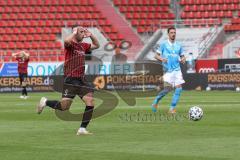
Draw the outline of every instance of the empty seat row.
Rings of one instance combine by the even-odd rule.
[[[58,14],[51,13],[45,14],[47,13],[40,13],[42,14],[34,13],[31,14],[27,13],[23,13],[25,14],[19,13],[12,13],[8,14],[5,13],[1,14],[1,19],[4,20],[30,20],[34,19],[41,20],[53,19],[51,20],[60,19],[62,20],[67,19],[80,19],[84,20],[89,19],[104,19],[104,18],[101,14],[95,13],[56,13]]]
[[[240,2],[239,0],[181,0],[180,3],[182,5],[192,5],[196,4],[198,5],[203,4],[207,5],[208,4],[230,4],[232,3],[239,4]]]
[[[20,41],[25,41],[23,42],[28,41],[54,41],[56,40],[56,36],[53,34],[26,34],[28,35],[24,34],[17,35],[15,34],[10,35],[8,34],[3,34],[5,35],[0,35],[0,41],[8,42],[13,41],[11,42]]]
[[[175,17],[173,13],[157,13],[159,12],[151,13],[147,13],[141,12],[143,13],[126,13],[126,15],[125,15],[127,19],[174,19],[174,17]]]
[[[203,18],[232,18],[233,16],[232,12],[230,11],[225,11],[227,12],[221,11],[206,11],[204,12],[182,12],[181,17],[181,18],[185,19],[190,18],[188,19]]]
[[[188,12],[191,11],[220,11],[224,10],[222,11],[232,10],[230,11],[238,10],[240,9],[240,5],[235,4],[231,3],[233,4],[227,4],[219,5],[221,4],[213,5],[215,4],[203,5],[187,5],[184,7],[184,11]]]
[[[168,20],[170,21],[166,20],[162,20],[158,19],[154,20],[146,19],[148,20],[142,19],[137,20],[139,19],[132,19],[131,22],[132,25],[135,26],[149,26],[154,25],[165,26],[169,26],[174,24],[174,21]]]
[[[1,0],[0,2],[0,6],[44,6],[61,5],[83,5],[85,6],[94,5],[94,0],[44,0],[46,1],[40,0]]]
[[[137,26],[137,29],[138,33],[142,34],[140,33],[146,33],[147,32],[152,33],[159,29],[159,27],[155,26]]]
[[[49,42],[43,41],[39,42],[33,41],[35,42],[15,42],[17,43],[13,42],[0,42],[0,45],[2,49],[60,49],[62,45],[60,44],[62,43],[56,42]]]
[[[34,7],[30,6],[27,7],[23,6],[20,7],[16,6],[15,7],[9,6],[0,6],[0,13],[59,13],[74,12],[79,13],[77,12],[81,11],[81,13],[88,12],[94,12],[98,13],[99,11],[96,7],[92,6],[48,6],[50,7],[44,6],[42,7],[38,6]]]
[[[35,27],[26,28],[24,27],[22,28],[6,28],[4,29],[0,28],[0,34],[45,34],[49,33],[54,34],[59,33],[61,32],[61,28],[55,27],[51,28],[45,27],[46,28],[38,27],[33,28]]]
[[[97,21],[87,21],[69,20],[64,21],[60,20],[6,20],[8,21],[3,21],[0,23],[0,27],[34,27],[64,27],[65,25],[70,26],[72,26],[76,24],[76,23],[83,26],[97,26]],[[110,25],[109,22],[107,22],[103,20],[98,20],[101,22],[102,21],[102,24],[104,27],[106,22],[106,25]],[[80,22],[82,23],[79,23]]]
[[[119,11],[123,13],[128,12],[165,12],[169,11],[169,6],[119,6]]]
[[[170,0],[113,0],[113,2],[116,6],[123,5],[125,6],[130,5],[136,6],[139,5],[168,5],[170,4]]]

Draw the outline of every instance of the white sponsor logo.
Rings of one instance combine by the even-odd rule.
[[[68,94],[68,90],[67,88],[64,92],[64,96],[67,96]]]
[[[240,72],[240,64],[225,64],[224,69],[226,70],[224,71],[235,72]]]
[[[209,73],[217,71],[213,68],[200,68],[199,71],[199,73]]]

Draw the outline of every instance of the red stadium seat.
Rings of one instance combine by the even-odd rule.
[[[65,59],[65,57],[63,56],[58,56],[58,60],[60,61],[64,61]]]
[[[216,11],[213,11],[211,15],[212,18],[217,18],[217,14]]]
[[[186,12],[182,12],[181,14],[181,18],[185,19],[188,18],[188,14]]]
[[[32,27],[28,29],[28,33],[35,34],[33,33],[37,33],[42,29],[38,30],[36,29],[35,31],[35,28]]]
[[[236,10],[238,10],[238,5],[232,3],[232,4],[229,5],[229,9],[233,11]],[[240,11],[240,8],[239,9]]]
[[[55,44],[55,48],[57,48],[61,49],[62,47],[62,46],[61,42],[56,42]]]
[[[219,16],[217,17],[224,18],[225,14],[224,16],[224,11],[220,11],[220,13],[219,11],[217,15]]]
[[[49,8],[49,12],[54,12],[54,13],[59,11],[57,10],[56,6],[50,6]]]
[[[216,4],[215,7],[216,12],[217,11],[221,10],[221,8],[219,4]]]
[[[20,36],[24,36],[23,35],[19,35],[19,36],[13,34],[11,38],[12,41],[16,41],[20,40]]]
[[[144,33],[145,32],[145,28],[141,26],[138,26],[137,29],[138,33]]]
[[[52,28],[51,32],[57,34],[55,33],[60,33],[61,32],[61,28],[53,27],[55,28]]]
[[[184,5],[188,4],[187,1],[188,0],[180,0],[180,5]]]
[[[232,11],[228,11],[224,13],[226,14],[224,16],[228,18],[234,17],[233,16]]]
[[[31,46],[30,42],[24,42],[23,44],[23,48],[26,49],[30,49],[31,47]]]
[[[20,49],[24,49],[24,43],[22,42],[16,42],[16,47],[14,48]]]
[[[38,49],[39,47],[39,43],[34,41],[33,43],[32,41],[32,48],[34,49]]]
[[[3,60],[4,62],[8,62],[11,61],[11,57],[10,56],[6,57],[8,56],[4,56]]]
[[[47,41],[51,40],[50,36],[48,34],[45,34],[41,35],[41,37],[43,41]]]
[[[191,6],[192,9],[190,10],[194,11],[198,11],[198,6],[196,5]]]
[[[139,24],[138,20],[134,19],[132,19],[131,23],[133,26],[137,26]]]
[[[189,12],[188,14],[188,18],[192,18],[190,19],[194,18],[194,13],[193,12]]]
[[[0,1],[0,6],[6,6],[7,5],[6,1]]]
[[[202,16],[201,12],[196,12],[196,13],[195,17],[198,18],[202,18]]]
[[[0,45],[2,49],[7,49],[8,47],[8,46],[7,42],[0,42]]]
[[[18,37],[18,40],[21,41],[29,41],[29,39],[27,39],[27,36],[22,34],[21,33]]]
[[[184,8],[184,11],[187,12],[191,11],[193,9],[188,5],[187,4]]]
[[[225,11],[228,10],[228,5],[227,4],[223,4],[221,7],[221,9]]]
[[[26,36],[26,40],[29,41],[33,41],[33,35],[29,34],[27,35]]]
[[[41,41],[42,39],[42,37],[40,35],[36,34],[34,34],[33,37],[34,40],[37,41]]]
[[[46,27],[52,27],[54,25],[52,20],[46,20],[45,23]]]
[[[2,36],[3,40],[4,41],[8,41],[6,42],[11,41],[11,36],[9,35],[4,35]]]
[[[208,11],[205,11],[203,15],[204,18],[210,18],[210,15]]]

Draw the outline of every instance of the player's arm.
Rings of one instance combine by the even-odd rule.
[[[29,53],[27,53],[23,51],[24,57],[27,59],[29,59],[30,56]]]
[[[154,58],[162,62],[167,62],[167,59],[166,59],[161,56],[163,52],[164,48],[163,49],[163,44],[161,44],[159,48],[155,51],[155,57]]]
[[[99,42],[95,36],[93,35],[91,35],[90,38],[92,40],[92,44],[90,50],[94,50],[99,48],[100,46]]]
[[[85,30],[85,38],[88,37],[91,39],[92,43],[90,50],[94,50],[99,48],[100,46],[99,42],[95,36],[89,31],[86,29]]]
[[[70,46],[72,41],[73,41],[74,37],[77,33],[77,27],[76,27],[74,28],[73,29],[73,33],[72,33],[64,39],[64,45],[66,46]]]
[[[180,57],[180,61],[183,65],[184,63],[185,65],[186,59],[184,55],[181,55]]]
[[[12,57],[17,58],[17,57],[21,57],[21,56],[24,51],[19,51],[21,52],[12,53]]]
[[[185,64],[186,60],[185,56],[184,56],[182,47],[181,45],[180,52],[180,62],[183,64]]]
[[[12,53],[12,57],[17,58],[19,56],[20,52],[15,52],[17,53]]]
[[[167,59],[161,57],[159,53],[156,53],[155,58],[156,59],[162,62],[167,62]]]

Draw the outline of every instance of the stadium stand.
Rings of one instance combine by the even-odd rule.
[[[39,0],[24,0],[20,1],[10,0],[2,0],[0,3],[0,21],[1,19],[0,28],[0,43],[1,49],[13,51],[18,50],[31,50],[32,53],[45,50],[51,58],[48,59],[41,56],[36,57],[32,56],[32,60],[43,61],[61,60],[62,58],[61,43],[57,41],[57,35],[61,33],[61,28],[65,26],[71,26],[77,23],[82,20],[87,22],[82,24],[86,27],[96,27],[110,40],[116,42],[120,41],[124,38],[119,34],[117,29],[109,23],[106,17],[102,16],[101,12],[97,9],[93,0],[58,0],[54,1],[50,0],[43,1]],[[59,50],[59,56],[53,56],[49,52],[50,48],[52,50]],[[11,61],[10,52],[6,52],[3,56],[6,57],[3,61]]]
[[[114,5],[118,7],[119,11],[124,15],[126,19],[130,21],[132,26],[136,28],[138,33],[150,32],[154,32],[158,29],[157,25],[164,25],[162,26],[169,25],[173,25],[173,21],[175,17],[174,13],[170,10],[170,0],[141,0],[143,1],[137,0],[113,0]]]
[[[184,24],[189,25],[187,20],[189,20],[193,19],[197,22],[191,25],[194,27],[203,25],[205,24],[201,22],[208,21],[210,21],[209,25],[213,25],[218,24],[218,25],[222,24],[222,21],[226,19],[231,21],[231,24],[225,26],[225,31],[239,31],[240,29],[240,24],[238,20],[238,18],[234,18],[240,15],[240,1],[238,0],[210,0],[212,1],[206,0],[180,0],[180,5],[182,6],[183,10],[181,14],[181,19],[186,20]],[[214,19],[217,20],[217,23],[214,23]]]

